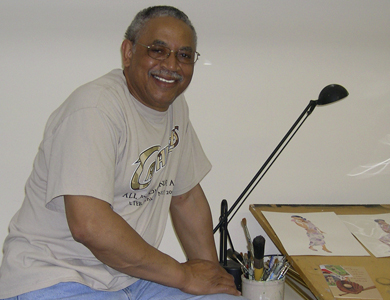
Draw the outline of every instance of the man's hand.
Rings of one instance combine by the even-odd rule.
[[[236,288],[233,277],[228,273],[219,265],[214,240],[210,208],[201,186],[199,184],[183,195],[172,197],[171,207],[170,209],[172,220],[178,236],[189,260],[181,265],[184,270],[184,276],[179,284],[181,290],[190,294],[201,295],[222,293],[234,295],[240,295]]]
[[[185,286],[181,290],[190,294],[199,295],[223,293],[238,296],[240,295],[236,288],[233,277],[228,273],[217,263],[205,260],[193,259],[195,260],[190,260],[182,264],[185,270]]]

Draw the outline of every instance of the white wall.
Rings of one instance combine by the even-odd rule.
[[[245,216],[253,237],[263,232],[248,210],[249,203],[390,203],[389,167],[385,164],[390,156],[390,20],[390,2],[386,0],[283,1],[223,0],[174,1],[168,0],[164,2],[179,7],[189,15],[197,29],[199,37],[198,50],[201,54],[192,84],[186,93],[192,120],[206,152],[214,167],[202,184],[210,202],[215,225],[218,220],[221,200],[225,198],[231,205],[311,99],[316,99],[322,88],[331,83],[341,84],[349,90],[350,96],[343,101],[329,106],[317,108],[230,224],[230,231],[237,250],[245,251],[245,241],[240,222]],[[24,197],[24,184],[29,174],[49,114],[78,86],[121,66],[119,49],[124,31],[137,11],[147,6],[162,3],[150,0],[134,1],[105,0],[87,1],[50,1],[2,0],[0,4],[0,129],[1,137],[0,160],[1,165],[0,202],[0,240],[4,241],[9,220],[19,207]],[[169,223],[161,249],[181,261],[185,259]],[[349,176],[365,169],[360,166],[384,162],[367,176]],[[268,242],[266,253],[272,253],[277,250]]]

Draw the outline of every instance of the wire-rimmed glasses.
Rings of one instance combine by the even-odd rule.
[[[197,52],[190,49],[181,49],[175,52],[169,48],[165,46],[161,45],[144,45],[140,43],[137,42],[137,44],[147,48],[147,52],[150,57],[154,59],[160,60],[164,60],[167,59],[173,52],[178,62],[185,64],[194,64],[198,59],[200,55],[201,54]]]

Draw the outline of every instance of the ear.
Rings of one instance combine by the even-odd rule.
[[[130,40],[126,39],[122,42],[121,48],[122,62],[122,63],[124,67],[128,67],[130,64],[133,52],[132,50],[133,48],[133,44]]]

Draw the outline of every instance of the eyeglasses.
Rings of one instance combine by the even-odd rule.
[[[174,51],[167,47],[160,45],[151,45],[149,46],[141,44],[137,42],[136,44],[138,44],[146,48],[147,48],[147,52],[150,57],[154,59],[161,60],[161,61],[167,59]],[[175,54],[176,59],[181,63],[186,64],[194,64],[198,59],[200,55],[198,52],[193,52],[195,51],[184,49],[180,49],[182,50],[178,50]]]

